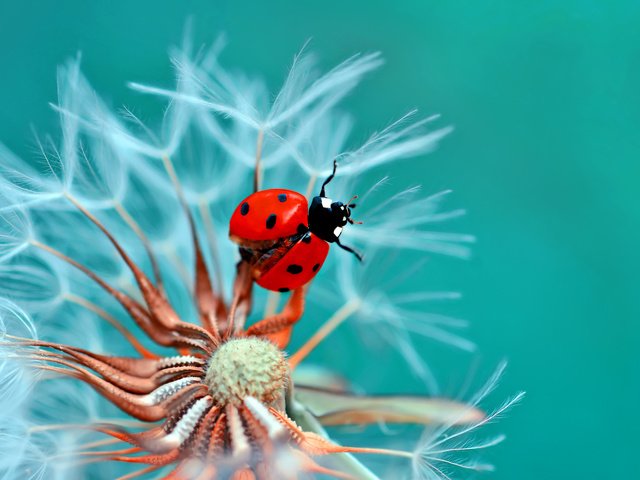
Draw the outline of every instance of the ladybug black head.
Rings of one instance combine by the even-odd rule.
[[[310,231],[322,239],[330,243],[335,243],[345,250],[351,252],[360,260],[362,260],[361,255],[349,247],[341,244],[339,239],[344,227],[347,223],[356,224],[351,218],[351,210],[357,206],[352,201],[358,196],[354,196],[349,202],[345,203],[338,201],[334,201],[326,196],[325,189],[326,185],[334,178],[338,164],[334,161],[333,171],[329,177],[323,182],[321,189],[320,194],[312,199],[309,211],[309,227]]]

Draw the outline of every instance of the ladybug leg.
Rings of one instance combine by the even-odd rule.
[[[331,174],[323,183],[321,187],[320,195],[321,197],[325,197],[325,189],[326,185],[332,181],[335,176],[337,168],[337,163],[334,159],[333,166],[333,170]]]
[[[284,348],[288,342],[291,328],[301,317],[304,311],[305,301],[306,287],[304,286],[293,291],[285,306],[281,312],[264,318],[247,329],[246,334],[254,336],[264,336],[274,341]]]
[[[337,239],[336,242],[337,245],[344,250],[345,250],[355,255],[358,260],[362,262],[363,258],[361,254],[352,248],[341,243],[339,239]]]

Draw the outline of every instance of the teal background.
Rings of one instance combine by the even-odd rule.
[[[472,261],[438,260],[422,279],[434,287],[460,289],[466,297],[448,311],[473,321],[468,336],[478,342],[484,366],[506,357],[511,365],[500,392],[529,391],[525,402],[500,423],[510,439],[489,455],[498,467],[494,479],[640,478],[640,467],[635,457],[640,399],[638,358],[640,310],[639,278],[640,212],[638,196],[640,148],[640,8],[637,2],[593,1],[364,1],[282,2],[131,1],[0,1],[0,139],[23,155],[32,152],[30,125],[44,131],[55,131],[55,118],[46,103],[55,100],[55,66],[81,49],[85,73],[98,89],[117,105],[125,103],[143,114],[157,104],[126,89],[126,79],[169,85],[172,77],[166,54],[168,46],[180,40],[186,18],[191,14],[197,41],[209,41],[224,30],[229,36],[226,63],[265,75],[276,88],[294,54],[309,37],[326,67],[358,51],[382,50],[388,63],[349,100],[363,135],[415,106],[425,113],[440,112],[456,129],[438,151],[418,163],[428,191],[451,187],[456,191],[455,203],[469,208],[469,215],[451,228],[479,236]],[[416,175],[399,163],[389,170],[402,184],[413,182]]]

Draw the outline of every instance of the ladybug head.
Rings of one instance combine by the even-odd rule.
[[[363,222],[355,222],[351,217],[351,210],[356,207],[356,203],[352,203],[357,197],[356,195],[346,203],[338,201],[334,201],[326,196],[325,189],[326,185],[334,178],[337,167],[337,163],[334,161],[333,171],[329,177],[323,182],[321,189],[320,194],[312,199],[309,211],[309,227],[310,231],[322,239],[330,243],[336,243],[342,248],[352,253],[360,260],[362,260],[361,255],[349,247],[341,244],[339,238],[342,233],[344,227],[347,223],[354,224]]]

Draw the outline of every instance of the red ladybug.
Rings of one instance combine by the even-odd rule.
[[[313,197],[310,208],[303,194],[291,190],[281,189],[269,189],[256,192],[247,197],[237,206],[230,220],[230,239],[239,245],[242,258],[251,265],[254,279],[263,288],[274,291],[286,292],[300,287],[307,283],[314,277],[325,261],[329,250],[329,243],[335,243],[342,248],[352,253],[361,261],[361,256],[351,248],[340,243],[339,238],[346,223],[356,223],[351,218],[351,210],[357,206],[350,201],[345,204],[339,201],[335,202],[325,196],[325,187],[334,178],[337,166],[334,161],[333,173],[323,182],[319,196]]]

